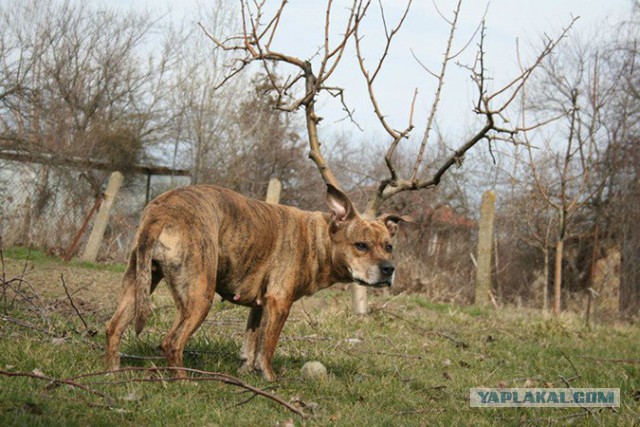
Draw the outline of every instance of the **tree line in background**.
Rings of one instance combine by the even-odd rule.
[[[412,4],[393,23],[382,13],[386,43],[377,56],[360,45],[371,2],[356,1],[344,17],[328,8],[343,31],[336,37],[326,23],[326,41],[313,61],[270,48],[286,2],[267,13],[262,3],[245,3],[237,10],[221,2],[178,23],[149,14],[98,8],[74,1],[32,0],[21,2],[0,1],[0,153],[39,155],[37,163],[0,160],[0,234],[5,244],[32,244],[52,249],[66,246],[102,189],[108,173],[84,163],[84,167],[60,166],[60,158],[103,160],[126,175],[129,189],[108,231],[120,244],[102,256],[123,258],[141,209],[141,179],[130,172],[135,164],[156,164],[191,169],[191,183],[215,183],[261,199],[272,176],[284,181],[281,202],[309,209],[323,209],[323,181],[335,182],[355,196],[363,210],[373,215],[380,206],[414,215],[416,223],[401,234],[397,289],[426,293],[434,299],[472,303],[478,193],[491,187],[497,196],[493,289],[498,301],[547,308],[581,307],[585,298],[616,299],[616,308],[633,315],[640,309],[640,199],[638,129],[640,82],[636,69],[640,23],[640,5],[630,2],[630,18],[596,36],[559,31],[557,37],[543,40],[537,57],[502,87],[493,88],[484,65],[484,27],[482,23],[467,46],[477,47],[468,70],[478,92],[470,112],[479,118],[465,141],[452,141],[438,131],[440,98],[447,96],[447,72],[458,56],[451,46],[456,39],[461,1],[447,19],[450,28],[440,70],[425,70],[425,77],[437,82],[430,110],[416,111],[414,98],[405,125],[390,123],[376,96],[377,79]],[[316,100],[329,96],[348,102],[349,90],[331,85],[332,72],[348,48],[354,49],[360,74],[368,90],[383,136],[374,143],[356,133],[330,133],[330,124],[321,123]],[[412,134],[418,114],[427,124],[421,135]],[[176,184],[165,180],[157,185],[156,191]]]

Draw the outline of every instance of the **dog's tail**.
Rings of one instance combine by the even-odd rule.
[[[150,296],[150,292],[152,276],[152,250],[154,245],[163,229],[163,225],[157,222],[153,222],[141,230],[137,237],[137,244],[135,248],[136,265],[135,284],[136,288],[135,307],[135,330],[136,334],[140,334],[146,322],[148,316],[151,310]]]

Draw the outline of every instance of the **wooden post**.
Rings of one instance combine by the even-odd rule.
[[[111,173],[107,188],[104,194],[104,198],[97,215],[84,252],[80,259],[84,261],[95,262],[99,249],[101,245],[108,222],[110,212],[115,198],[122,184],[124,176],[118,171]]]
[[[282,191],[282,185],[280,180],[276,178],[272,178],[269,182],[267,190],[267,193],[265,201],[272,204],[278,204],[280,199],[281,189]]]
[[[491,301],[491,291],[492,287],[491,282],[491,268],[495,205],[495,195],[493,191],[486,191],[482,197],[480,221],[478,235],[477,262],[475,298],[475,304],[482,306],[489,304]]]

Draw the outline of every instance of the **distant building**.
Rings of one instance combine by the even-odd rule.
[[[426,243],[426,254],[433,266],[440,266],[445,264],[452,260],[459,260],[460,256],[468,257],[471,242],[477,225],[475,221],[457,213],[449,205],[444,205],[434,208],[426,208],[419,219],[424,228],[424,238],[420,240]]]

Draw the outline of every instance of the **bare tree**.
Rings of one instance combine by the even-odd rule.
[[[71,1],[28,0],[23,2],[1,2],[0,7],[0,50],[3,60],[0,66],[0,80],[3,86],[0,102],[0,156],[17,153],[35,162],[23,168],[29,175],[37,184],[24,192],[30,204],[34,228],[44,230],[43,239],[54,239],[48,232],[52,225],[71,233],[90,205],[92,199],[99,194],[110,171],[96,171],[91,162],[100,161],[126,173],[130,167],[146,157],[150,150],[165,134],[173,115],[172,106],[168,104],[169,80],[174,65],[176,40],[161,39],[163,31],[156,19],[130,11],[122,13]],[[54,245],[63,245],[67,235],[62,232],[56,234]],[[62,163],[72,158],[81,169],[64,167]]]
[[[270,178],[276,177],[282,182],[284,190],[280,200],[288,204],[304,203],[304,193],[308,192],[307,184],[309,175],[315,178],[311,164],[304,162],[304,142],[299,132],[300,127],[293,116],[271,107],[275,101],[269,78],[263,74],[257,74],[248,86],[249,90],[233,115],[234,130],[230,144],[234,147],[234,153],[227,168],[223,173],[225,177],[223,181],[226,185],[244,194],[248,194],[258,198],[264,198]],[[295,197],[302,192],[301,197]]]
[[[223,67],[229,55],[223,51],[210,49],[210,43],[198,28],[189,28],[194,19],[207,21],[215,33],[235,31],[235,10],[221,1],[214,1],[188,15],[180,27],[173,30],[174,34],[182,38],[178,55],[174,83],[170,95],[171,102],[175,109],[175,114],[168,140],[172,142],[170,155],[174,166],[182,166],[191,168],[191,183],[220,182],[224,170],[228,170],[234,154],[234,141],[233,116],[244,95],[245,79],[240,78],[222,87],[218,87],[225,74]]]
[[[609,101],[613,93],[613,88],[602,76],[602,66],[598,51],[590,51],[583,45],[575,41],[563,51],[562,61],[556,57],[549,57],[542,65],[543,71],[542,78],[534,84],[536,94],[523,109],[523,120],[526,120],[526,109],[561,118],[555,131],[549,135],[538,134],[543,151],[539,154],[534,154],[534,147],[527,131],[522,133],[528,149],[529,163],[534,182],[534,192],[554,211],[555,241],[554,292],[553,313],[558,314],[561,309],[561,299],[564,244],[568,236],[584,230],[575,229],[577,216],[602,188],[605,182],[602,175],[596,174],[596,165],[603,154],[606,143],[599,135],[603,132],[602,121],[602,109]],[[547,168],[541,169],[540,164],[546,164]]]
[[[425,189],[437,186],[446,172],[453,166],[461,163],[466,152],[484,139],[515,134],[523,130],[519,127],[503,128],[495,123],[506,111],[533,72],[552,51],[569,29],[562,30],[559,38],[546,40],[538,57],[518,75],[503,86],[489,91],[484,63],[484,24],[478,27],[479,40],[475,63],[469,69],[478,92],[474,113],[483,119],[483,123],[470,137],[455,148],[431,177],[423,178],[424,156],[440,102],[448,68],[460,53],[453,50],[453,42],[456,37],[462,1],[458,1],[451,16],[441,15],[450,27],[440,71],[425,70],[438,82],[431,109],[427,113],[427,127],[408,176],[400,177],[394,156],[400,142],[412,132],[416,96],[412,100],[406,125],[398,129],[388,121],[376,97],[375,86],[396,35],[410,12],[412,1],[407,1],[405,12],[393,26],[388,24],[382,5],[378,8],[382,20],[385,40],[381,55],[371,63],[366,61],[361,42],[364,29],[361,25],[372,8],[372,0],[354,0],[342,26],[342,36],[332,40],[332,30],[335,25],[333,2],[328,0],[325,8],[324,43],[319,47],[317,55],[310,60],[273,48],[274,40],[279,28],[287,2],[283,1],[270,17],[265,14],[265,1],[257,2],[241,1],[242,32],[222,40],[207,32],[217,48],[238,53],[228,78],[237,74],[251,63],[258,62],[270,78],[277,95],[275,108],[290,112],[303,108],[305,116],[310,158],[314,162],[324,181],[339,186],[335,175],[324,155],[318,129],[321,119],[316,110],[316,101],[321,94],[328,94],[344,101],[345,89],[331,85],[331,78],[342,59],[349,43],[353,39],[360,70],[366,82],[370,99],[380,123],[390,138],[384,159],[387,167],[387,177],[378,177],[379,183],[370,196],[364,215],[374,217],[383,202],[404,191]],[[275,68],[278,63],[287,68],[284,78],[276,79]],[[364,311],[365,302],[359,304],[355,311]],[[302,90],[295,96],[295,89],[301,86]],[[363,301],[362,294],[354,300]],[[289,96],[294,99],[288,103]]]
[[[1,136],[4,148],[45,152],[55,156],[78,156],[110,161],[126,170],[126,162],[134,162],[144,143],[150,143],[166,121],[166,105],[162,105],[170,86],[166,84],[172,60],[171,42],[160,46],[159,54],[148,57],[145,62],[141,62],[143,49],[150,38],[156,22],[149,17],[132,13],[122,14],[107,10],[95,10],[81,4],[43,0],[30,0],[1,10],[5,37],[22,46],[20,52],[9,54],[16,62],[5,76],[13,79],[13,87],[23,88],[5,99],[5,107],[1,119],[5,130]],[[98,185],[91,172],[87,170],[85,174],[93,186]]]
[[[605,119],[611,141],[600,165],[600,173],[606,176],[606,186],[595,200],[594,207],[602,211],[605,218],[604,228],[620,248],[621,256],[621,265],[619,306],[621,313],[633,316],[640,312],[640,179],[638,173],[640,166],[640,81],[637,70],[640,57],[640,2],[635,1],[632,15],[619,25],[620,30],[617,37],[606,52],[606,60],[612,69],[610,78],[617,82],[615,98],[608,107]]]
[[[507,178],[508,183],[502,193],[503,197],[503,203],[497,220],[498,228],[502,230],[504,239],[511,252],[506,254],[511,262],[516,262],[520,252],[524,252],[522,256],[529,260],[529,270],[538,263],[532,262],[530,251],[518,251],[518,243],[522,243],[528,248],[533,248],[542,259],[542,270],[538,277],[537,281],[540,285],[540,294],[535,296],[539,301],[543,310],[548,311],[549,294],[550,260],[555,240],[553,231],[557,229],[555,212],[541,195],[536,187],[536,183],[531,180],[530,166],[528,160],[522,157],[522,147],[518,146],[513,150],[512,169],[508,171],[503,171]],[[539,180],[538,185],[548,188],[545,178],[552,177],[553,159],[543,162],[539,155],[536,165],[537,176]],[[527,276],[528,271],[513,266],[514,270],[519,270],[517,274]],[[513,271],[506,277],[513,277],[517,272]],[[518,282],[523,281],[519,277]]]

